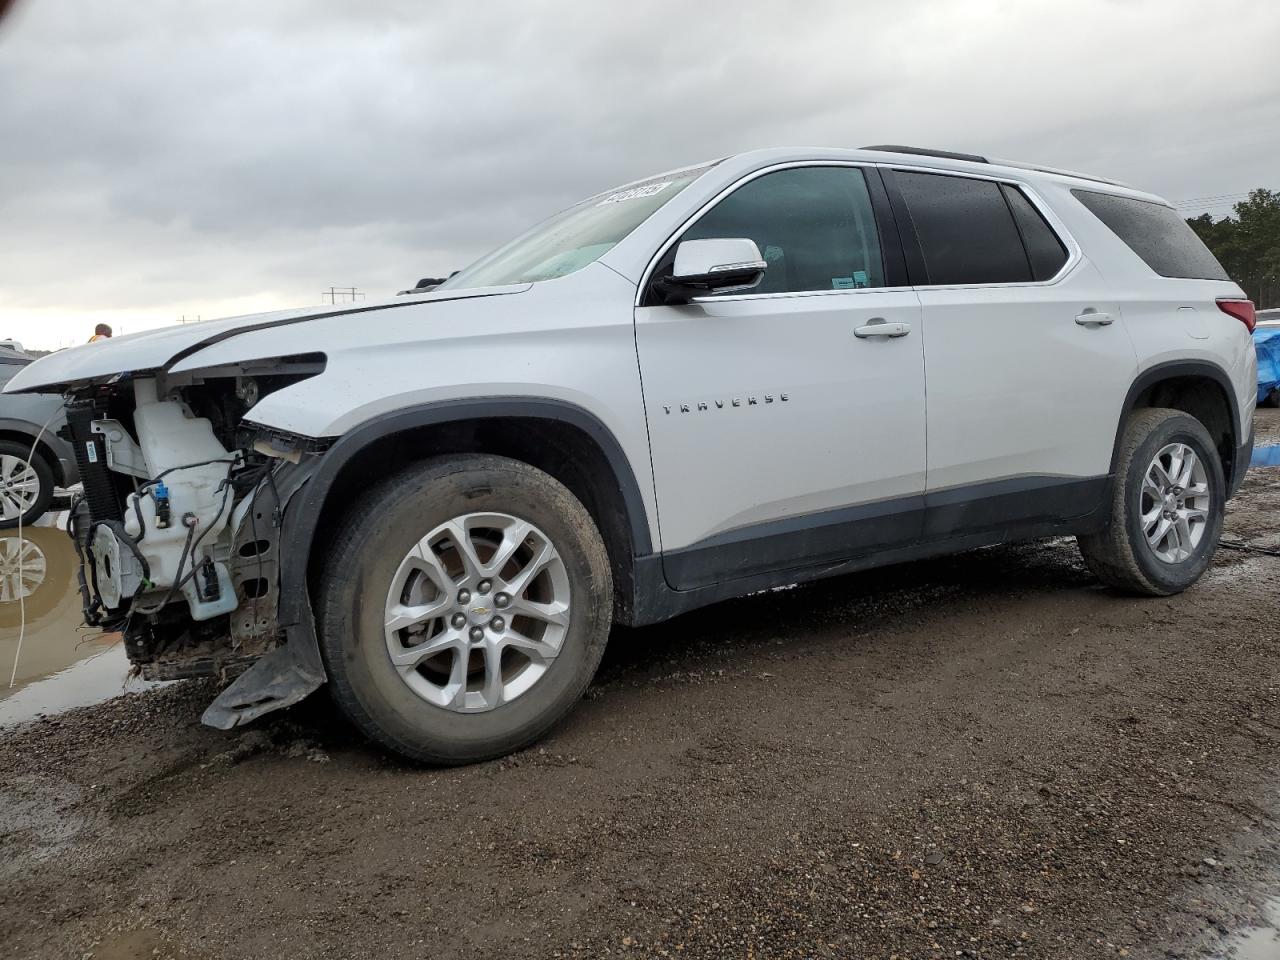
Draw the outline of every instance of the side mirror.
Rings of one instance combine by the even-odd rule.
[[[695,297],[704,295],[747,291],[757,286],[765,275],[767,264],[754,241],[744,238],[685,240],[677,245],[672,276],[657,281],[669,303],[686,302]]]

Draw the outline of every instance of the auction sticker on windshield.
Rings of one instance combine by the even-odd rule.
[[[670,186],[673,181],[668,180],[627,189],[611,194],[597,203],[598,206],[634,199],[653,196]]]

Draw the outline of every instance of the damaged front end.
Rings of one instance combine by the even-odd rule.
[[[66,437],[74,447],[84,489],[69,513],[68,530],[81,557],[80,588],[86,623],[123,634],[127,655],[147,679],[164,680],[207,677],[233,681],[206,711],[204,722],[225,729],[301,699],[325,681],[314,644],[287,645],[288,630],[281,620],[281,542],[289,503],[308,479],[325,444],[273,433],[246,420],[244,415],[266,394],[322,372],[325,358],[316,354],[174,375],[159,372],[117,377],[74,390],[68,395]]]

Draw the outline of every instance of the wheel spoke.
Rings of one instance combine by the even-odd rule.
[[[464,643],[456,650],[452,665],[448,684],[445,689],[445,694],[448,704],[458,709],[465,707],[470,656],[470,648]]]
[[[395,605],[388,610],[385,625],[385,630],[394,632],[412,627],[439,616],[452,605],[452,597],[442,596],[440,598],[429,603],[417,605]]]
[[[541,603],[525,599],[518,599],[513,601],[510,610],[512,616],[523,615],[550,624],[566,628],[569,624],[569,606],[562,602]]]
[[[1184,491],[1191,486],[1195,470],[1198,465],[1198,460],[1195,453],[1189,448],[1185,448],[1185,456],[1181,470],[1177,476],[1177,486],[1181,487]]]
[[[500,573],[528,536],[532,528],[530,524],[521,520],[517,520],[503,530],[503,540],[489,560],[482,568],[485,576],[493,577]]]
[[[1190,528],[1187,520],[1183,517],[1179,517],[1174,523],[1173,529],[1176,531],[1177,541],[1177,549],[1180,557],[1190,556],[1192,544],[1192,540]]]
[[[1156,526],[1154,531],[1147,531],[1147,538],[1152,547],[1158,549],[1161,544],[1169,533],[1173,525],[1167,518],[1162,516]]]
[[[444,564],[425,538],[410,552],[401,570],[416,570],[421,572],[431,580],[440,591],[449,595],[456,590],[456,584]]]
[[[1160,518],[1163,512],[1162,504],[1157,503],[1151,510],[1146,513],[1141,515],[1141,522],[1145,531],[1149,533],[1154,525]]]
[[[2,515],[4,519],[9,519],[17,517],[24,513],[26,508],[24,503],[8,491],[0,491],[0,502],[3,506],[3,510]]]
[[[484,667],[484,676],[481,691],[481,698],[486,709],[492,709],[504,703],[504,687],[501,666],[502,652],[503,646],[497,642],[486,642],[482,648]]]
[[[482,565],[477,553],[465,518],[448,521],[443,528],[448,531],[464,569],[463,581],[473,581],[479,579],[482,575]]]
[[[447,630],[438,636],[415,646],[405,647],[391,656],[393,664],[402,672],[414,671],[423,661],[449,650],[462,650],[464,657],[467,645],[464,639],[455,631]]]
[[[544,569],[557,559],[558,555],[550,542],[544,540],[535,555],[520,571],[517,575],[507,581],[508,592],[514,597],[520,597]]]
[[[559,651],[558,647],[542,640],[535,640],[523,634],[509,629],[503,638],[503,645],[517,650],[534,662],[548,664],[555,659]]]

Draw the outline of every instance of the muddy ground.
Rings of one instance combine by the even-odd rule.
[[[0,956],[100,958],[713,957],[1193,957],[1222,949],[1222,934],[1248,925],[1279,873],[1280,556],[1223,548],[1202,584],[1175,599],[1135,600],[1102,590],[1084,570],[1072,540],[990,549],[740,600],[641,631],[617,631],[589,697],[544,744],[505,760],[452,771],[416,768],[359,740],[321,698],[228,735],[198,725],[210,687],[183,683],[0,733]],[[1228,517],[1229,540],[1280,547],[1280,470],[1253,471]],[[1269,438],[1280,421],[1266,412]]]

